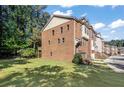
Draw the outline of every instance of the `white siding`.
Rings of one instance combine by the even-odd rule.
[[[84,25],[81,26],[82,33],[82,37],[84,37],[88,39],[89,39],[89,33],[88,28]],[[85,32],[85,30],[86,30],[86,31]]]
[[[54,17],[53,17],[49,23],[48,25],[47,23],[47,25],[44,30],[44,31],[57,26],[59,25],[67,22],[71,20],[62,18]]]

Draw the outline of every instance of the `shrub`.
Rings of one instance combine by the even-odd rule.
[[[82,54],[76,53],[74,56],[73,60],[71,61],[76,64],[81,64],[83,60],[82,56],[80,55]]]
[[[35,57],[35,49],[31,48],[26,48],[28,49],[22,49],[17,52],[19,53],[21,57],[30,58],[31,57]]]

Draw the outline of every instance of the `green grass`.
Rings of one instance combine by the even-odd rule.
[[[96,62],[92,65],[89,66],[85,65],[78,66],[71,63],[72,62],[60,61],[56,61],[41,59],[29,59],[31,60],[25,59],[13,59],[7,60],[7,59],[5,60],[0,60],[0,85],[1,87],[6,86],[11,86],[24,87],[29,86],[35,87],[40,86],[49,87],[51,86],[56,87],[60,87],[60,86],[64,87],[68,86],[75,87],[88,87],[92,86],[95,87],[95,86],[99,87],[101,86],[105,87],[110,86],[108,87],[115,86],[124,86],[124,74],[118,73],[113,72],[110,68],[107,67],[105,63],[101,62]]]

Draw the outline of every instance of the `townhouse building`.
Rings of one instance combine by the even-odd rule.
[[[103,41],[103,38],[102,38],[100,33],[95,32],[92,25],[90,25],[89,21],[85,18],[78,19],[70,16],[54,15],[49,19],[49,21],[48,22],[42,30],[41,33],[41,39],[42,43],[38,53],[39,57],[50,59],[59,60],[64,60],[71,61],[76,53],[80,53],[81,54],[83,58],[91,59],[100,58],[104,58],[101,56],[105,56],[117,55],[118,53],[118,49],[116,46],[112,46]]]
[[[90,35],[89,33],[90,36],[89,41],[89,45],[90,57],[91,59],[95,59],[97,57],[95,56],[97,47],[96,42],[96,36],[97,34],[94,30],[92,26],[90,26],[90,33],[89,31]]]
[[[50,59],[59,60],[66,60],[70,61],[72,60],[75,53],[79,53],[85,58],[91,59],[95,58],[95,45],[96,33],[93,28],[85,18],[79,19],[74,18],[74,17],[58,15],[53,15],[49,20],[48,22],[42,30],[41,35],[42,44],[40,53],[41,57]]]
[[[106,43],[104,43],[104,52],[105,54],[110,56],[114,55],[118,55],[118,47],[116,46],[110,45]]]
[[[118,50],[117,46],[111,46],[111,48],[110,52],[111,50],[110,54],[113,55],[117,55],[118,54]]]
[[[84,18],[80,19],[81,23],[79,23],[79,26],[77,26],[76,34],[77,32],[76,38],[77,46],[80,41],[81,43],[81,45],[77,47],[76,46],[76,50],[79,50],[75,52],[77,53],[81,53],[82,54],[84,58],[93,59],[95,59],[95,50],[96,46],[95,42],[96,38],[96,33],[93,28],[89,23],[86,18]],[[79,42],[77,42],[77,38],[78,40],[80,38]],[[82,29],[79,29],[80,28]]]
[[[111,54],[111,47],[108,43],[107,45],[104,41],[104,54],[108,55],[109,57]]]

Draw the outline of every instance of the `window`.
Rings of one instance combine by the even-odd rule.
[[[61,33],[63,33],[63,27],[61,27]]]
[[[58,45],[60,43],[60,39],[58,39]]]
[[[65,39],[63,37],[62,40],[63,44],[65,41]]]
[[[52,32],[53,37],[55,32],[53,29]]]
[[[50,56],[52,56],[52,52],[50,52]]]
[[[50,39],[48,42],[49,46],[50,44]]]
[[[69,30],[69,25],[67,25],[67,30]]]

